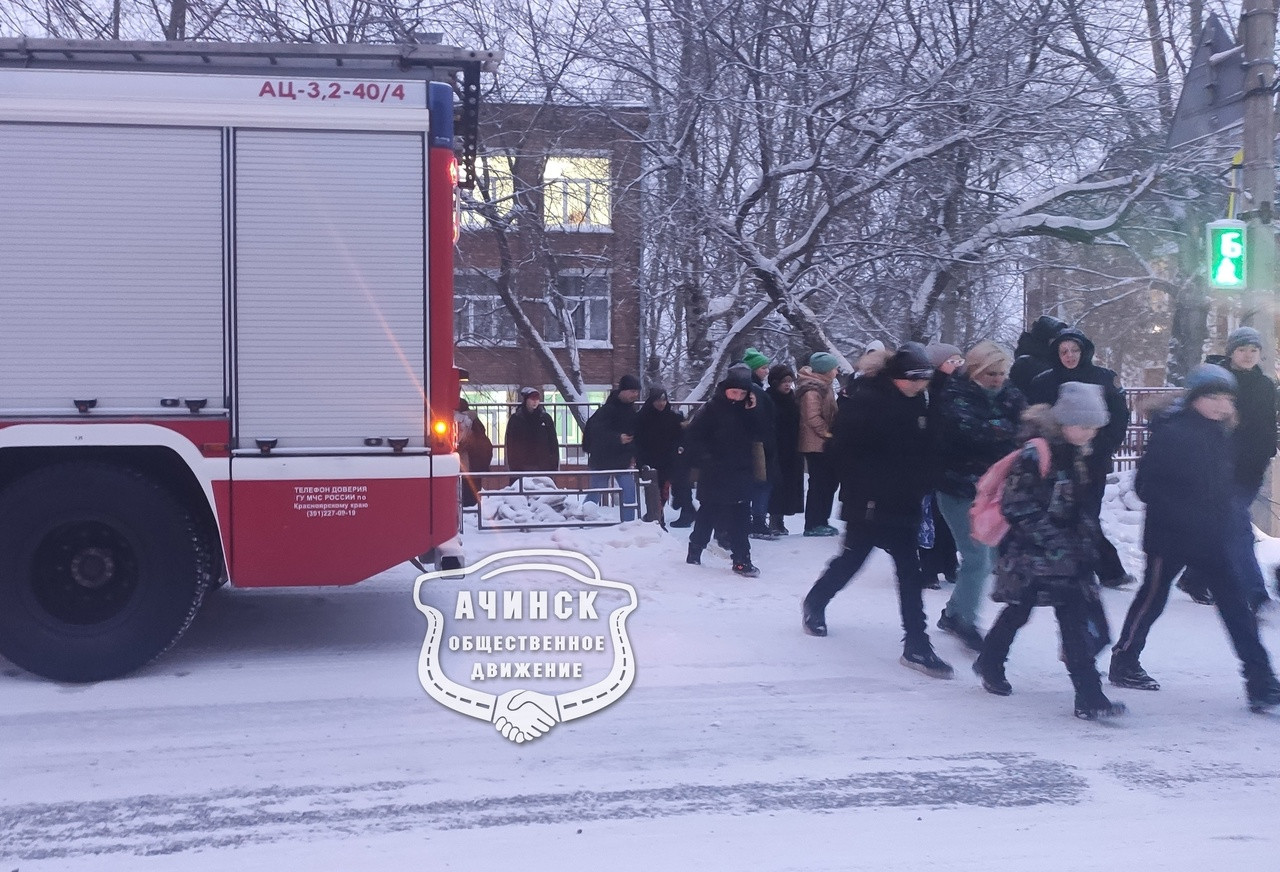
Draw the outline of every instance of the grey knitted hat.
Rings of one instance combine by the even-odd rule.
[[[1243,326],[1229,332],[1226,350],[1228,357],[1238,348],[1249,345],[1262,346],[1261,334],[1253,327]]]
[[[1076,426],[1094,428],[1104,427],[1109,421],[1109,414],[1106,407],[1103,389],[1100,385],[1077,382],[1066,382],[1060,387],[1057,399],[1052,408],[1052,416],[1061,426]]]

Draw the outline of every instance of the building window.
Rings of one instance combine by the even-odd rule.
[[[586,272],[564,271],[557,276],[556,286],[572,325],[575,338],[580,346],[605,348],[610,345],[610,275],[606,272]],[[554,344],[563,344],[565,340],[561,321],[555,301],[548,300],[545,335],[548,341]]]
[[[454,274],[454,286],[455,342],[461,346],[516,346],[517,331],[514,319],[498,294],[494,277],[481,273],[467,272]]]
[[[547,158],[544,173],[544,222],[547,229],[579,231],[608,231],[611,226],[610,163],[609,158],[579,156],[553,156]]]
[[[514,178],[509,157],[504,155],[482,155],[477,160],[478,182],[474,190],[461,192],[461,224],[466,229],[482,229],[486,227],[486,220],[480,210],[486,205],[491,205],[499,216],[506,217],[514,209]]]

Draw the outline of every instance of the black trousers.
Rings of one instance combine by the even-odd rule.
[[[1124,578],[1126,571],[1113,544],[1101,532],[1099,527],[1098,545],[1099,559],[1095,570],[1099,580],[1114,581]],[[1084,509],[1093,520],[1099,520],[1106,484],[1106,473],[1090,469],[1089,486],[1082,502]]]
[[[808,473],[808,489],[805,501],[805,530],[829,524],[836,491],[839,483],[836,465],[832,457],[824,452],[804,453],[805,462]]]
[[[1223,568],[1195,566],[1200,577],[1213,595],[1215,603],[1235,651],[1242,664],[1242,672],[1247,679],[1256,680],[1270,676],[1272,669],[1268,655],[1260,640],[1255,616],[1248,606],[1242,587],[1226,568],[1227,562],[1224,558],[1217,562]],[[1173,580],[1187,564],[1185,560],[1160,554],[1148,554],[1142,583],[1127,613],[1123,629],[1113,650],[1113,660],[1136,662],[1140,658],[1152,626],[1162,613],[1167,602]]]
[[[713,531],[728,536],[733,563],[750,563],[750,550],[748,534],[750,505],[746,500],[733,503],[712,503],[704,500],[698,508],[689,540],[691,549],[696,548],[699,552],[709,544]]]
[[[917,529],[911,527],[861,521],[847,523],[842,552],[831,561],[806,596],[805,601],[811,608],[822,609],[860,570],[873,549],[878,548],[887,552],[895,563],[902,625],[906,636],[927,637],[922,590],[923,577],[918,558]]]
[[[1076,690],[1100,689],[1100,681],[1095,661],[1098,650],[1096,642],[1097,634],[1088,627],[1094,610],[1082,591],[1061,595],[1061,604],[1053,606],[1059,626],[1067,669]],[[988,664],[1004,664],[1016,634],[1028,621],[1036,603],[1036,593],[1032,589],[1021,602],[1006,605],[984,638],[981,660]]]

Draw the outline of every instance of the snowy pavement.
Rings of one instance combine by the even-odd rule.
[[[591,554],[608,576],[636,586],[641,608],[629,619],[639,678],[621,702],[521,746],[505,741],[490,726],[447,710],[425,695],[415,673],[425,622],[411,601],[413,569],[396,569],[354,588],[215,592],[178,648],[131,678],[86,686],[58,685],[0,665],[0,870],[482,869],[506,863],[530,870],[916,870],[1075,870],[1091,864],[1158,870],[1273,868],[1277,852],[1273,799],[1280,791],[1280,717],[1249,714],[1233,657],[1215,613],[1175,592],[1143,659],[1165,688],[1156,693],[1107,689],[1132,709],[1116,722],[1075,720],[1051,612],[1040,609],[1015,644],[1008,671],[1014,696],[999,699],[982,691],[957,640],[932,632],[939,653],[957,668],[956,681],[933,680],[899,665],[900,637],[890,562],[880,553],[828,609],[829,638],[810,638],[800,631],[799,601],[839,541],[799,537],[752,544],[760,579],[738,579],[723,559],[706,554],[702,568],[683,565],[686,534],[636,522],[616,528],[467,534],[468,554],[552,545]],[[1103,592],[1114,631],[1120,624],[1133,590]],[[925,592],[931,625],[946,600],[946,590]],[[1269,649],[1280,652],[1280,628],[1263,628]],[[449,583],[428,595],[449,599]]]

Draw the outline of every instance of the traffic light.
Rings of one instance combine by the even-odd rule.
[[[1245,222],[1233,220],[1221,220],[1210,223],[1207,227],[1208,271],[1209,286],[1214,289],[1231,290],[1242,290],[1246,289],[1247,234]]]

